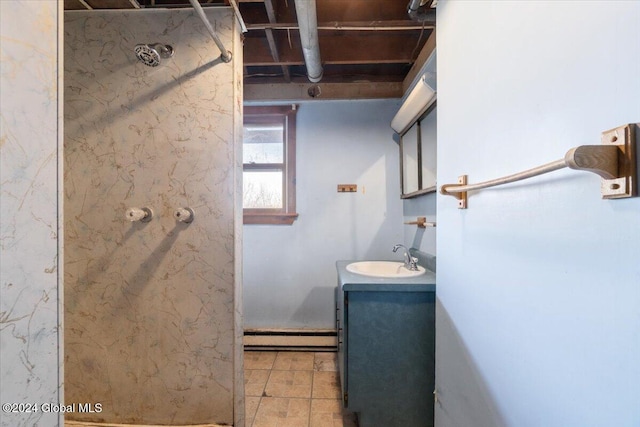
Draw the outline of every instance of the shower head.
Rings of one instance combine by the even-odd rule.
[[[139,44],[135,46],[134,51],[138,59],[147,66],[156,67],[160,64],[160,60],[172,57],[174,52],[172,47],[169,45],[165,45],[158,43],[152,44]]]

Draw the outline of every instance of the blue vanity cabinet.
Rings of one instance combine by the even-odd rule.
[[[338,261],[339,286],[336,290],[338,341],[338,364],[342,389],[343,405],[352,412],[357,413],[360,427],[385,427],[389,426],[418,427],[433,426],[433,391],[435,387],[435,273],[428,271],[426,275],[408,279],[386,279],[370,278],[350,273],[344,268],[350,262]]]
[[[336,318],[337,340],[337,349],[338,355],[337,360],[340,379],[341,389],[344,407],[348,407],[348,397],[346,384],[345,369],[344,365],[345,357],[345,334],[344,329],[345,321],[344,298],[344,294],[339,286],[336,289]]]

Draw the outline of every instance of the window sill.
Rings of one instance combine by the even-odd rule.
[[[243,224],[259,224],[282,225],[291,225],[297,219],[298,215],[297,213],[264,214],[251,214],[245,213],[243,216]]]

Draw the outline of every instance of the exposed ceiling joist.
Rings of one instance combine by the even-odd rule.
[[[338,21],[322,22],[318,23],[318,30],[327,31],[405,31],[429,29],[435,28],[435,25],[429,24],[422,24],[411,21],[389,20],[391,21]],[[246,25],[248,30],[262,30],[266,29],[279,30],[299,30],[297,23],[258,23]]]
[[[436,47],[436,33],[434,30],[431,34],[415,61],[413,65],[407,74],[403,82],[403,93],[407,91],[412,84],[416,77],[421,73],[424,66],[426,62]]]
[[[415,34],[397,33],[391,34],[367,33],[367,34],[345,37],[341,35],[326,35],[321,39],[320,44],[324,64],[378,64],[393,63],[412,64],[418,51],[416,47],[420,41]],[[297,33],[292,33],[290,37],[283,36],[275,40],[280,56],[280,62],[276,63],[267,47],[261,38],[247,37],[244,44],[245,65],[250,66],[283,65],[296,65],[304,62]]]
[[[424,8],[419,20],[413,20],[407,11],[408,0],[316,0],[320,54],[324,73],[322,82],[318,84],[320,94],[312,99],[359,99],[401,97],[420,73],[435,46],[435,14],[433,8]],[[237,8],[249,31],[243,34],[243,47],[245,96],[249,100],[311,99],[307,91],[310,84],[306,79],[306,72],[300,39],[294,0],[199,0],[203,7],[228,6]],[[154,9],[163,8],[191,8],[190,0],[64,0],[64,10],[111,9],[132,10],[136,7]]]
[[[272,29],[265,29],[266,38],[273,58],[276,63],[280,63],[280,59]],[[272,25],[276,23],[276,17],[275,10],[273,5],[272,0],[264,0],[264,4],[269,21]],[[288,66],[284,64],[281,64],[281,68],[283,73],[283,76],[286,82],[290,82],[291,78]]]
[[[244,101],[273,101],[284,100],[293,101],[355,99],[367,99],[400,98],[402,94],[402,82],[388,82],[332,83],[320,83],[316,84],[307,82],[308,83],[264,84],[244,84]]]

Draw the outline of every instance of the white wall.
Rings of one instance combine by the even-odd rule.
[[[438,267],[437,386],[436,425],[441,426],[492,426],[536,427],[597,426],[638,427],[640,419],[640,198],[601,201],[598,176],[584,172],[564,170],[516,184],[470,194],[468,210],[457,210],[455,198],[438,195]],[[591,2],[506,2],[500,1],[442,2],[438,3],[438,184],[455,183],[459,174],[468,174],[471,182],[490,179],[561,158],[571,146],[600,143],[600,132],[640,118],[640,3],[627,1]]]
[[[0,1],[0,180],[1,184],[0,279],[0,403],[58,403],[62,401],[60,382],[62,360],[59,346],[62,317],[58,307],[63,291],[57,287],[61,273],[58,248],[60,231],[57,215],[61,208],[57,194],[58,168],[62,147],[58,143],[61,126],[58,101],[62,96],[58,73],[59,59],[58,29],[61,25],[61,3],[33,1]],[[0,412],[0,426],[58,425],[59,417],[56,413],[44,412],[37,406],[38,411]]]
[[[244,227],[244,275],[245,327],[312,328],[335,328],[334,289],[337,280],[335,261],[347,259],[395,259],[390,247],[403,240],[402,205],[400,201],[398,144],[393,141],[393,132],[389,125],[400,104],[398,100],[342,101],[302,103],[297,116],[297,209],[300,217],[290,226],[248,225]],[[358,184],[358,193],[337,193],[337,184]]]

